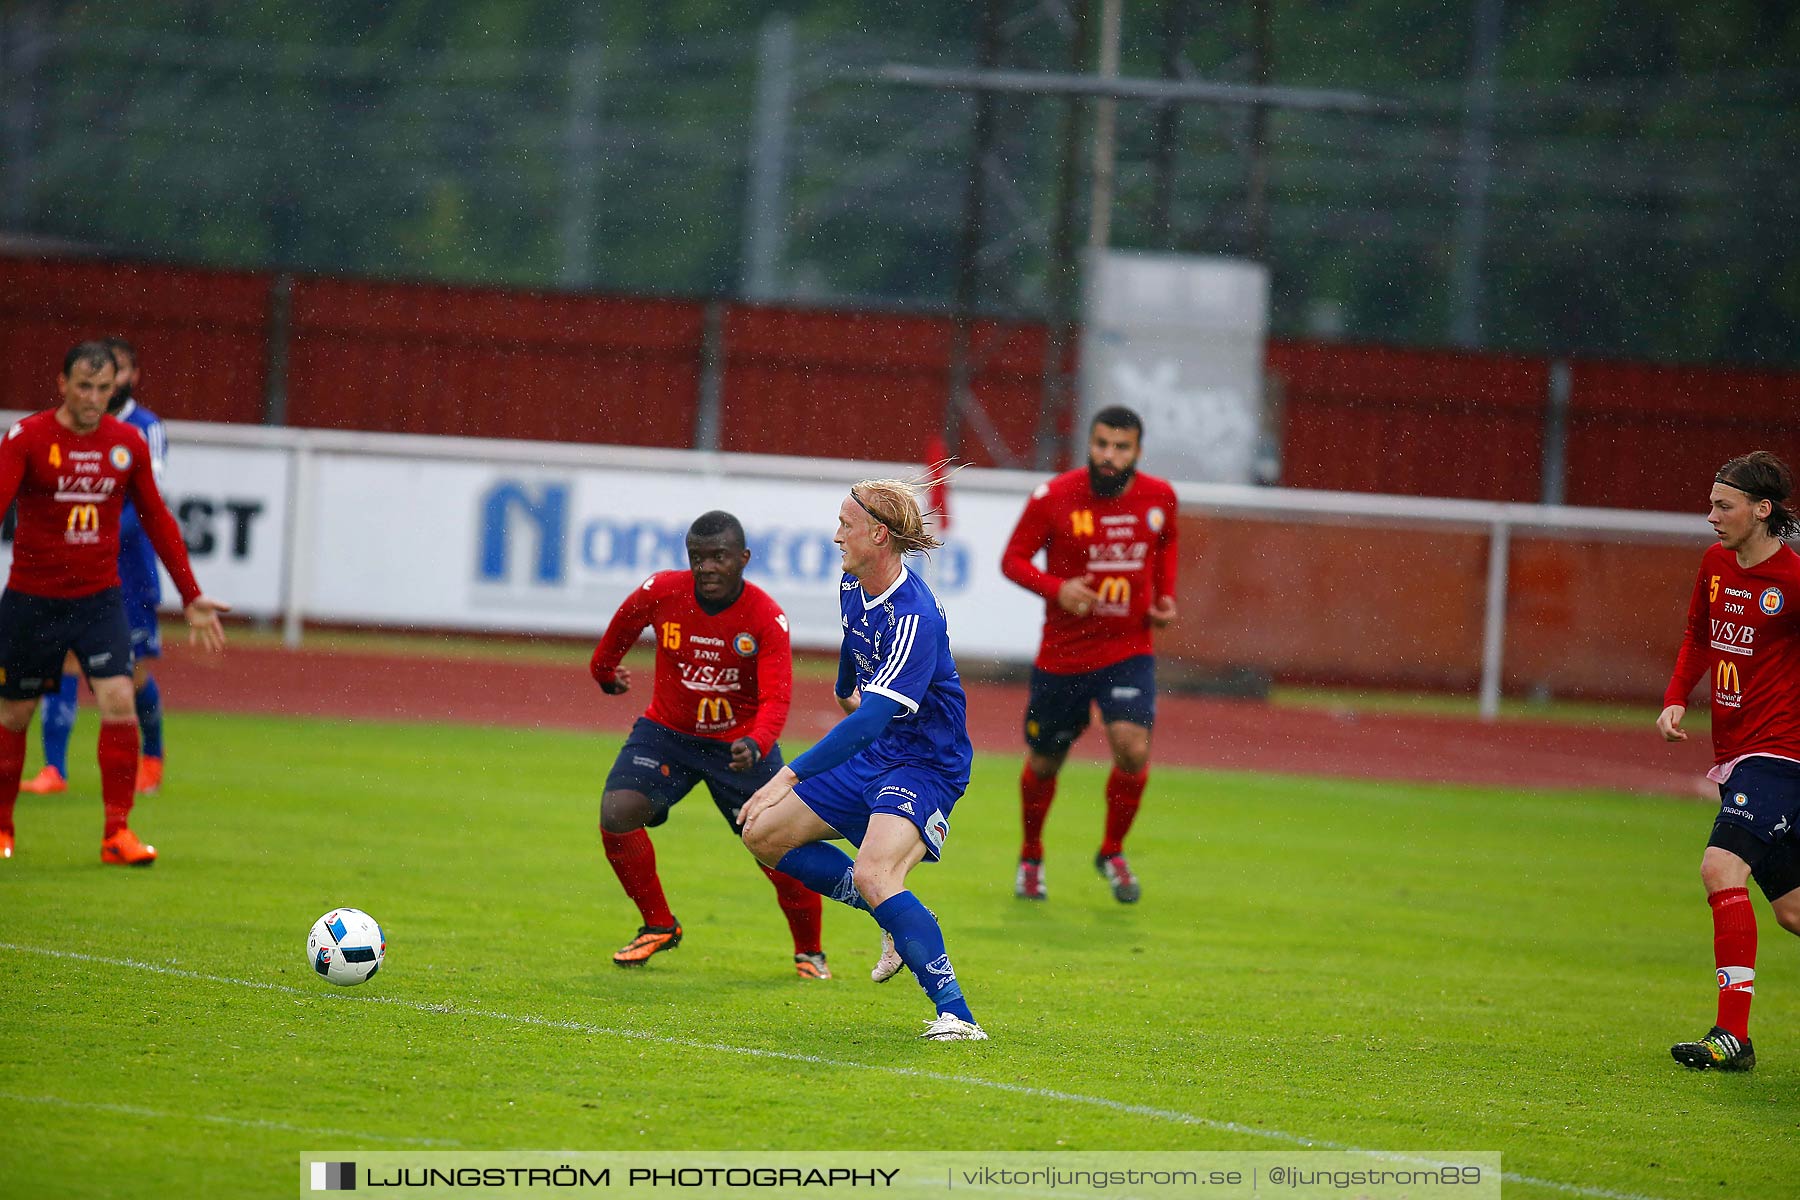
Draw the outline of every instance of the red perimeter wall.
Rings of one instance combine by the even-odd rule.
[[[145,399],[168,418],[239,422],[263,420],[274,338],[286,331],[286,421],[304,426],[687,448],[695,444],[708,312],[704,302],[295,277],[284,325],[272,275],[90,260],[0,257],[0,404],[23,409],[51,404],[62,353],[78,338],[119,333],[142,347]],[[1271,394],[1279,399],[1285,484],[1299,487],[1530,502],[1541,496],[1549,365],[1546,359],[1277,340],[1267,351]],[[953,327],[945,316],[729,305],[719,310],[720,448],[913,461],[943,422]],[[1575,361],[1568,419],[1566,497],[1571,504],[1662,510],[1699,509],[1716,463],[1757,445],[1800,459],[1800,373]],[[1006,456],[1029,463],[1037,426],[1047,337],[1041,324],[980,322],[974,331],[973,385]],[[964,455],[979,466],[996,462],[985,433],[965,424]]]

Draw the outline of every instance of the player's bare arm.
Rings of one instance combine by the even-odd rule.
[[[1086,616],[1091,612],[1099,597],[1093,586],[1094,578],[1093,574],[1085,574],[1079,577],[1064,580],[1058,589],[1057,602],[1062,609],[1077,616]]]
[[[1151,625],[1157,628],[1165,628],[1175,620],[1177,615],[1177,606],[1174,597],[1166,595],[1157,598],[1150,608],[1147,615]]]
[[[848,696],[839,696],[835,697],[840,707],[846,715],[856,712],[861,703],[861,694],[860,689],[856,689]]]
[[[190,644],[197,643],[214,652],[223,650],[227,641],[220,615],[231,611],[231,605],[201,594],[184,607],[184,615],[190,628]]]
[[[1673,742],[1688,740],[1688,735],[1680,726],[1686,710],[1683,705],[1670,705],[1661,712],[1656,723],[1658,731],[1666,741]]]
[[[600,681],[599,685],[606,695],[622,695],[630,690],[631,682],[630,677],[631,673],[629,667],[621,666],[614,671],[610,680]]]

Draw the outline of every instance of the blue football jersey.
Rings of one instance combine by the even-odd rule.
[[[134,504],[127,500],[121,512],[119,569],[124,595],[155,605],[160,602],[161,591],[155,551],[142,525]],[[153,474],[159,490],[163,487],[167,445],[163,423],[155,414],[134,400],[128,400],[114,416],[140,430],[148,444]]]
[[[924,581],[903,567],[899,580],[880,596],[869,599],[854,576],[843,575],[840,594],[845,666],[854,665],[856,686],[865,694],[880,694],[893,700],[903,708],[864,753],[879,761],[929,766],[966,785],[973,755],[966,725],[966,699],[950,649],[945,617],[939,602]]]

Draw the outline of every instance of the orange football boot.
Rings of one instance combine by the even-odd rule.
[[[67,780],[55,766],[45,765],[37,775],[20,783],[19,788],[20,792],[34,794],[51,794],[65,792],[68,787]]]
[[[137,795],[151,795],[158,793],[162,781],[163,761],[162,757],[142,756],[139,761],[134,790]]]
[[[101,860],[103,864],[138,866],[152,866],[156,859],[155,847],[144,844],[130,828],[123,828],[110,837],[103,840],[101,851]]]
[[[619,967],[641,967],[656,953],[677,948],[681,942],[683,931],[678,922],[665,927],[641,926],[636,937],[612,956],[612,961]]]

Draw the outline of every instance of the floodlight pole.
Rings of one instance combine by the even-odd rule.
[[[961,415],[974,401],[972,393],[972,325],[980,281],[979,261],[985,214],[985,190],[983,178],[995,133],[994,94],[977,90],[970,164],[965,186],[963,226],[959,240],[947,403],[943,420],[945,453],[953,458],[960,456]],[[977,63],[985,71],[998,65],[1001,48],[1002,0],[984,0]]]
[[[1097,121],[1089,246],[1099,251],[1109,242],[1113,170],[1112,113],[1117,100],[1149,102],[1165,107],[1193,103],[1248,105],[1256,109],[1250,202],[1266,212],[1266,171],[1262,115],[1269,107],[1361,113],[1396,111],[1399,106],[1356,92],[1270,86],[1267,81],[1268,10],[1266,0],[1256,0],[1260,63],[1256,85],[1237,85],[1190,79],[1136,79],[1117,76],[1121,0],[1105,0],[1108,49],[1103,50],[1101,71],[1096,75],[998,69],[1006,43],[1001,0],[984,0],[978,68],[968,71],[889,63],[871,73],[873,80],[894,85],[976,93],[977,101],[959,252],[944,442],[951,456],[960,452],[962,422],[971,420],[981,427],[999,465],[1013,465],[1011,450],[1000,440],[972,395],[972,323],[979,298],[986,174],[994,140],[994,95],[1062,98],[1072,106],[1081,97],[1103,102],[1105,121]],[[1050,312],[1038,440],[1038,459],[1041,467],[1061,413],[1066,345],[1074,326],[1074,245],[1060,235],[1072,204],[1073,184],[1065,188],[1068,155],[1058,169],[1058,217],[1048,267]],[[1063,8],[1058,24],[1071,30],[1072,58],[1080,64],[1091,0],[1077,0],[1072,13]],[[1175,57],[1168,45],[1179,22],[1172,14],[1165,32],[1165,65]],[[1259,255],[1266,251],[1260,233],[1252,240]],[[1074,122],[1065,122],[1065,138]]]

